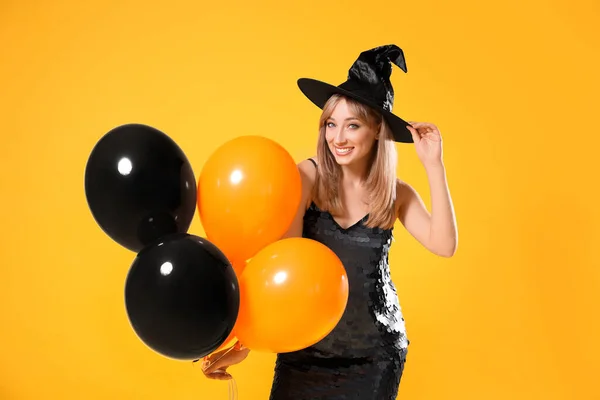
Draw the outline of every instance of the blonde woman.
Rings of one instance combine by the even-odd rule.
[[[347,81],[338,86],[304,78],[297,81],[301,91],[322,110],[316,156],[298,164],[303,179],[303,201],[287,236],[302,236],[324,243],[340,257],[347,271],[350,289],[348,304],[342,319],[330,334],[314,346],[295,352],[278,355],[270,400],[334,399],[391,400],[396,398],[405,363],[409,342],[401,309],[395,287],[390,278],[388,258],[394,224],[398,220],[413,237],[431,252],[443,257],[453,257],[457,247],[457,229],[442,156],[442,143],[439,131],[433,124],[417,122],[409,124],[392,113],[394,92],[389,79],[393,63],[406,72],[403,50],[394,45],[386,45],[362,52],[350,69]],[[428,176],[431,193],[431,214],[417,193],[410,185],[396,178],[397,155],[395,147],[395,143],[413,143]],[[248,355],[248,349],[239,348],[223,357],[204,371],[209,378],[228,379],[227,367],[241,362]]]

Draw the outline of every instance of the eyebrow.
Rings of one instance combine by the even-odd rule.
[[[350,117],[343,120],[346,121],[354,120],[361,121],[358,118],[354,117]],[[335,121],[335,118],[331,117],[330,117],[327,119]]]

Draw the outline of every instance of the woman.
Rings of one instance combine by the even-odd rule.
[[[278,355],[270,400],[333,399],[396,399],[409,343],[406,335],[404,321],[395,288],[390,278],[388,256],[394,223],[399,220],[411,235],[431,252],[444,257],[454,256],[457,245],[457,233],[454,213],[447,185],[442,155],[441,137],[437,128],[431,123],[408,123],[391,113],[394,94],[389,80],[392,62],[406,72],[403,51],[395,45],[387,45],[363,52],[349,70],[348,80],[337,87],[312,79],[299,79],[298,84],[303,93],[322,110],[316,160],[312,158],[299,163],[303,186],[301,206],[287,236],[302,236],[324,243],[337,254],[346,268],[350,290],[346,311],[334,330],[320,342],[306,349]],[[431,192],[432,210],[430,215],[418,194],[407,184],[396,178],[396,152],[394,142],[414,143],[417,153],[427,172]],[[204,371],[210,378],[229,379],[226,368],[242,361],[248,354],[248,349],[236,348]]]

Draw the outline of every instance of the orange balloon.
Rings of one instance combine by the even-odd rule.
[[[235,260],[231,263],[237,278],[239,279],[244,270],[246,266],[246,261],[239,261]]]
[[[209,358],[222,351],[230,349],[235,346],[239,346],[240,344],[238,340],[235,336],[233,330],[232,332],[222,344],[216,350],[202,358],[203,361],[209,360]],[[218,356],[220,357],[213,361],[214,362],[220,358],[222,356]]]
[[[333,251],[319,242],[304,238],[288,238],[273,243],[264,248],[249,261],[239,280],[240,290],[240,308],[236,325],[236,335],[242,344],[252,350],[279,353],[294,351],[308,347],[318,342],[330,333],[341,319],[347,304],[349,291],[347,274],[341,261]]]
[[[237,336],[236,338],[235,334],[233,330],[231,333],[223,343],[213,352],[210,354],[214,354],[226,349],[233,347],[238,341]]]
[[[245,261],[265,246],[281,238],[290,227],[301,200],[301,178],[295,162],[289,153],[280,145],[274,141],[260,136],[241,136],[226,143],[219,148],[209,157],[200,174],[198,184],[198,205],[199,215],[207,237],[214,244],[233,262]]]

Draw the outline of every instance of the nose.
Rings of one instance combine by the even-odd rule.
[[[337,145],[342,145],[346,143],[347,139],[345,135],[345,130],[341,127],[337,129],[334,139],[334,143]]]

